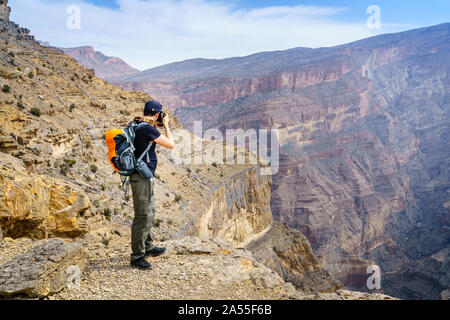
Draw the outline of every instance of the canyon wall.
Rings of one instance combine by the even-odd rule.
[[[245,170],[227,179],[222,183],[210,189],[201,201],[194,202],[188,207],[189,214],[194,218],[186,228],[186,234],[195,235],[208,238],[218,238],[229,242],[236,246],[238,246],[272,225],[272,215],[270,207],[270,195],[272,182],[270,176],[261,176],[259,173],[259,167],[254,167]]]

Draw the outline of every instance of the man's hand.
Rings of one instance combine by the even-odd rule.
[[[165,117],[164,117],[162,121],[164,126],[167,127],[169,125],[170,119],[168,114],[167,113]]]
[[[174,140],[171,131],[169,127],[169,122],[170,120],[169,115],[165,114],[167,115],[162,119],[166,135],[162,135],[154,141],[158,144],[169,149],[173,149],[174,147]]]

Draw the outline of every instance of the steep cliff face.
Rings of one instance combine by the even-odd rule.
[[[227,179],[222,183],[208,191],[204,198],[199,201],[192,203],[188,209],[193,219],[187,227],[186,232],[188,234],[209,238],[218,238],[230,242],[236,247],[261,232],[272,224],[272,215],[270,207],[271,178],[267,176],[260,176],[258,167],[253,167],[243,171]]]
[[[299,231],[277,223],[275,223],[259,236],[252,239],[246,244],[246,248],[252,252],[256,259],[276,272],[285,280],[291,283],[302,292],[306,294],[319,293],[332,293],[341,288],[341,284],[337,281],[326,271],[322,269],[319,262],[313,252],[307,239]]]
[[[384,275],[383,289],[390,294],[407,298],[439,298],[439,293],[449,287],[446,278],[430,278],[415,262],[424,261],[447,247],[450,234],[448,204],[450,185],[449,158],[449,123],[450,101],[449,97],[450,25],[444,24],[397,34],[384,35],[333,48],[309,49],[304,48],[223,60],[192,60],[152,69],[126,79],[120,86],[155,92],[155,96],[174,109],[182,124],[191,129],[194,120],[203,120],[203,128],[279,128],[281,148],[280,171],[273,179],[271,207],[276,221],[286,223],[305,234],[323,266],[342,281],[347,287],[363,289],[367,278],[366,266],[378,263]],[[421,289],[434,286],[434,291]]]
[[[76,59],[80,64],[89,69],[94,69],[97,77],[106,80],[127,76],[138,73],[140,71],[134,68],[133,68],[121,59],[114,57],[109,57],[98,51],[95,51],[93,47],[89,46],[84,47],[70,48],[62,48],[65,54],[69,55]]]

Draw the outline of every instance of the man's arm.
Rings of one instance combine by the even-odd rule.
[[[173,137],[171,131],[169,127],[169,115],[167,115],[163,118],[163,122],[165,130],[165,135],[161,135],[159,138],[155,139],[155,142],[160,145],[169,149],[173,149],[174,147],[174,142]]]

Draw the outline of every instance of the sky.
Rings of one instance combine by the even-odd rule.
[[[29,29],[38,40],[47,41],[54,46],[62,47],[93,46],[104,54],[122,58],[133,67],[142,70],[173,62],[196,58],[220,59],[251,54],[264,51],[284,50],[296,47],[325,47],[338,45],[385,33],[397,32],[449,22],[450,1],[446,0],[317,0],[313,1],[299,0],[262,0],[256,1],[242,0],[80,0],[10,0],[8,5],[12,8],[11,20]]]

